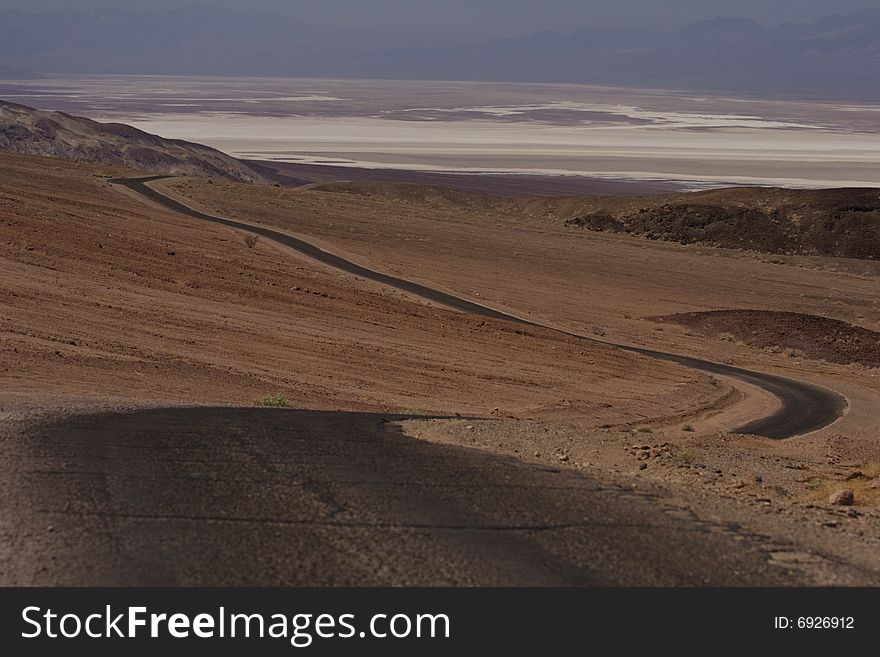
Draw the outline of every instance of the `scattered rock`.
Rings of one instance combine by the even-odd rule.
[[[558,460],[561,462],[568,462],[569,460],[569,456],[564,454],[558,456]]]
[[[850,481],[866,479],[868,478],[863,472],[859,471],[855,471],[847,476],[844,481]]]
[[[647,463],[643,462],[639,464],[639,470],[646,470],[648,467]]]
[[[828,501],[831,505],[840,506],[852,506],[855,501],[855,494],[853,490],[849,489],[843,489],[833,493],[829,498]]]

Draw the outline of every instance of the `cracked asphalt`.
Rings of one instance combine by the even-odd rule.
[[[699,521],[649,494],[601,484],[576,472],[558,470],[459,447],[432,444],[403,435],[392,417],[371,414],[244,408],[169,408],[104,412],[59,413],[25,421],[6,420],[1,429],[0,570],[5,585],[64,585],[469,586],[563,586],[786,585],[811,583],[807,573],[782,567],[772,555],[783,549],[735,528]]]

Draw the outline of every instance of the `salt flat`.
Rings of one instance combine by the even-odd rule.
[[[96,76],[0,82],[0,97],[40,108],[63,110],[101,120],[124,122],[163,136],[203,142],[241,158],[356,167],[455,172],[571,175],[634,180],[673,180],[694,188],[732,184],[788,185],[797,187],[880,186],[880,134],[875,123],[878,106],[752,98],[737,99],[655,90],[632,90],[573,85],[485,84],[445,82],[208,78],[149,76]]]

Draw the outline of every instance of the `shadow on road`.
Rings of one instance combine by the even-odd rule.
[[[757,540],[670,513],[656,498],[601,484],[573,471],[562,471],[460,447],[433,444],[407,437],[383,414],[239,408],[169,408],[70,416],[20,427],[4,440],[2,517],[8,518],[2,580],[6,584],[119,585],[715,585],[791,583],[791,578],[768,562]]]

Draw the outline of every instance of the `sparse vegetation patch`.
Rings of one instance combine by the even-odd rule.
[[[256,405],[261,407],[282,408],[289,408],[290,405],[286,397],[282,393],[278,392],[260,398],[256,401]]]

